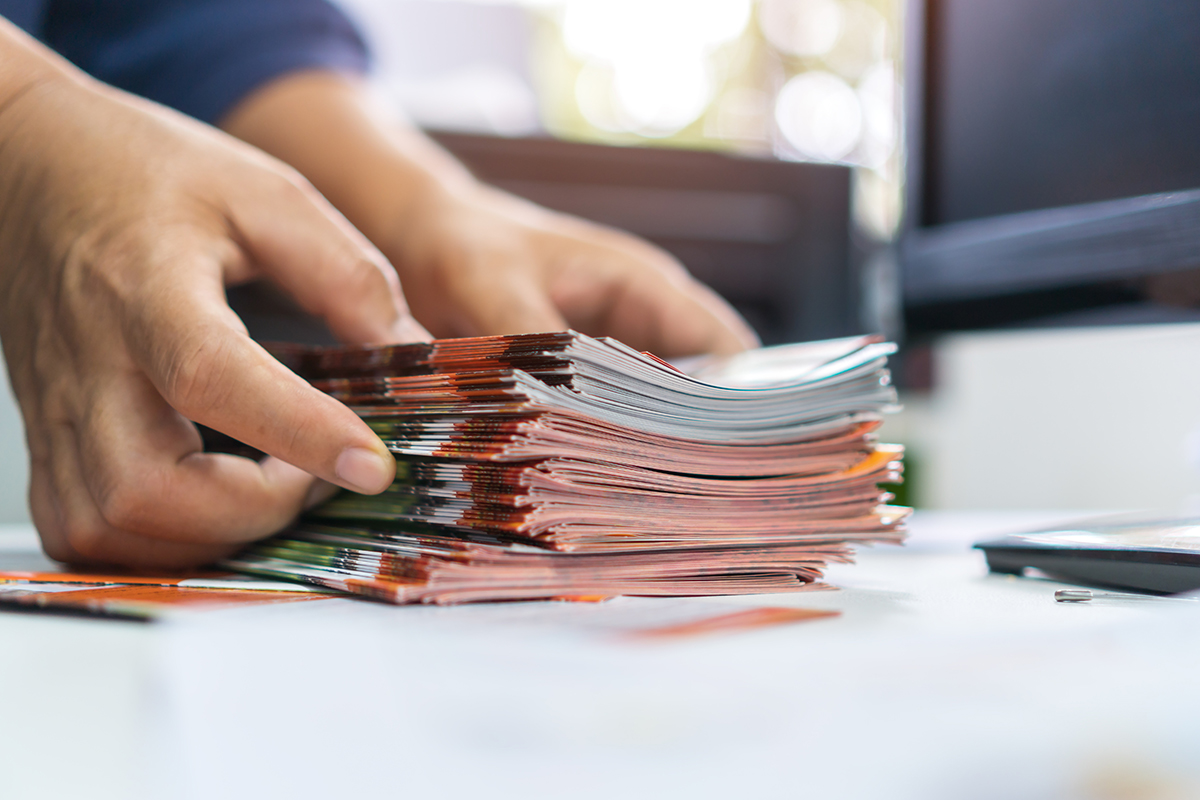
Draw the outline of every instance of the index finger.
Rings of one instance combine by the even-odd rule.
[[[221,432],[338,486],[362,493],[378,493],[394,480],[395,462],[381,441],[356,414],[343,404],[316,389],[287,369],[248,336],[242,324],[224,302],[223,294],[213,278],[212,282],[176,282],[162,288],[129,332],[127,345],[134,359],[164,399],[183,416]]]
[[[579,241],[565,240],[559,244],[566,267],[555,276],[551,291],[570,322],[622,340],[631,346],[665,357],[738,352],[758,345],[758,337],[736,310],[713,290],[693,278],[682,265],[667,254],[647,244],[607,230],[599,235],[593,233],[581,248]]]

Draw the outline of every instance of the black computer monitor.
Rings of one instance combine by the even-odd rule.
[[[918,330],[987,326],[1137,297],[1138,281],[1151,275],[1200,267],[1200,3],[1195,0],[911,0],[907,6],[906,55],[906,213],[901,242],[904,299],[909,326]]]

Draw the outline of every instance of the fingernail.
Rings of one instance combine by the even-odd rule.
[[[306,496],[303,507],[305,511],[310,510],[328,501],[340,491],[340,487],[322,480],[318,479],[313,482]]]
[[[371,450],[363,448],[348,448],[339,455],[335,465],[335,474],[344,487],[363,493],[374,494],[386,488],[395,479],[395,465],[392,461]]]

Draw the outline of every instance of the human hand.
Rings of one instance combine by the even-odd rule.
[[[732,353],[757,345],[757,337],[736,311],[713,291],[697,281],[669,254],[634,236],[543,208],[481,184],[458,182],[429,190],[420,205],[388,239],[376,241],[400,271],[406,292],[423,324],[440,336],[462,336],[559,330],[571,327],[593,335],[611,335],[636,348],[669,357],[707,353]]]
[[[62,561],[122,564],[146,569],[204,564],[281,528],[327,487],[312,476],[365,493],[381,491],[394,477],[394,462],[381,442],[354,413],[292,374],[252,341],[225,301],[224,286],[261,277],[273,280],[347,342],[380,343],[428,337],[409,316],[394,272],[381,255],[291,169],[213,129],[84,79],[63,65],[11,95],[0,113],[0,333],[14,391],[22,409],[31,458],[30,508],[48,554]],[[271,455],[262,462],[204,451],[194,422],[212,427]],[[26,58],[36,48],[8,29],[0,31],[0,45]]]
[[[460,164],[418,132],[380,107],[358,81],[319,71],[286,75],[251,93],[220,122],[225,130],[295,166],[394,262],[417,317],[437,336],[463,336],[560,330],[570,326],[590,334],[614,336],[635,347],[666,357],[713,352],[734,352],[758,344],[753,331],[725,301],[690,276],[670,255],[636,237],[548,210],[479,184]]]

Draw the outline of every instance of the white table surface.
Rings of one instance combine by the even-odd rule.
[[[987,575],[982,556],[967,545],[986,535],[1062,519],[1062,514],[919,513],[909,546],[864,551],[858,564],[828,571],[841,591],[715,600],[620,599],[603,604],[532,603],[450,608],[397,607],[347,600],[195,614],[151,625],[0,613],[0,798],[137,798],[394,797],[581,798],[762,797],[1161,800],[1200,796],[1200,603],[1153,601],[1072,606],[1053,603],[1051,582]],[[622,640],[620,629],[707,603],[713,608],[782,604],[841,609],[841,617],[742,633],[654,643]],[[0,527],[0,548],[30,548],[32,530]]]

